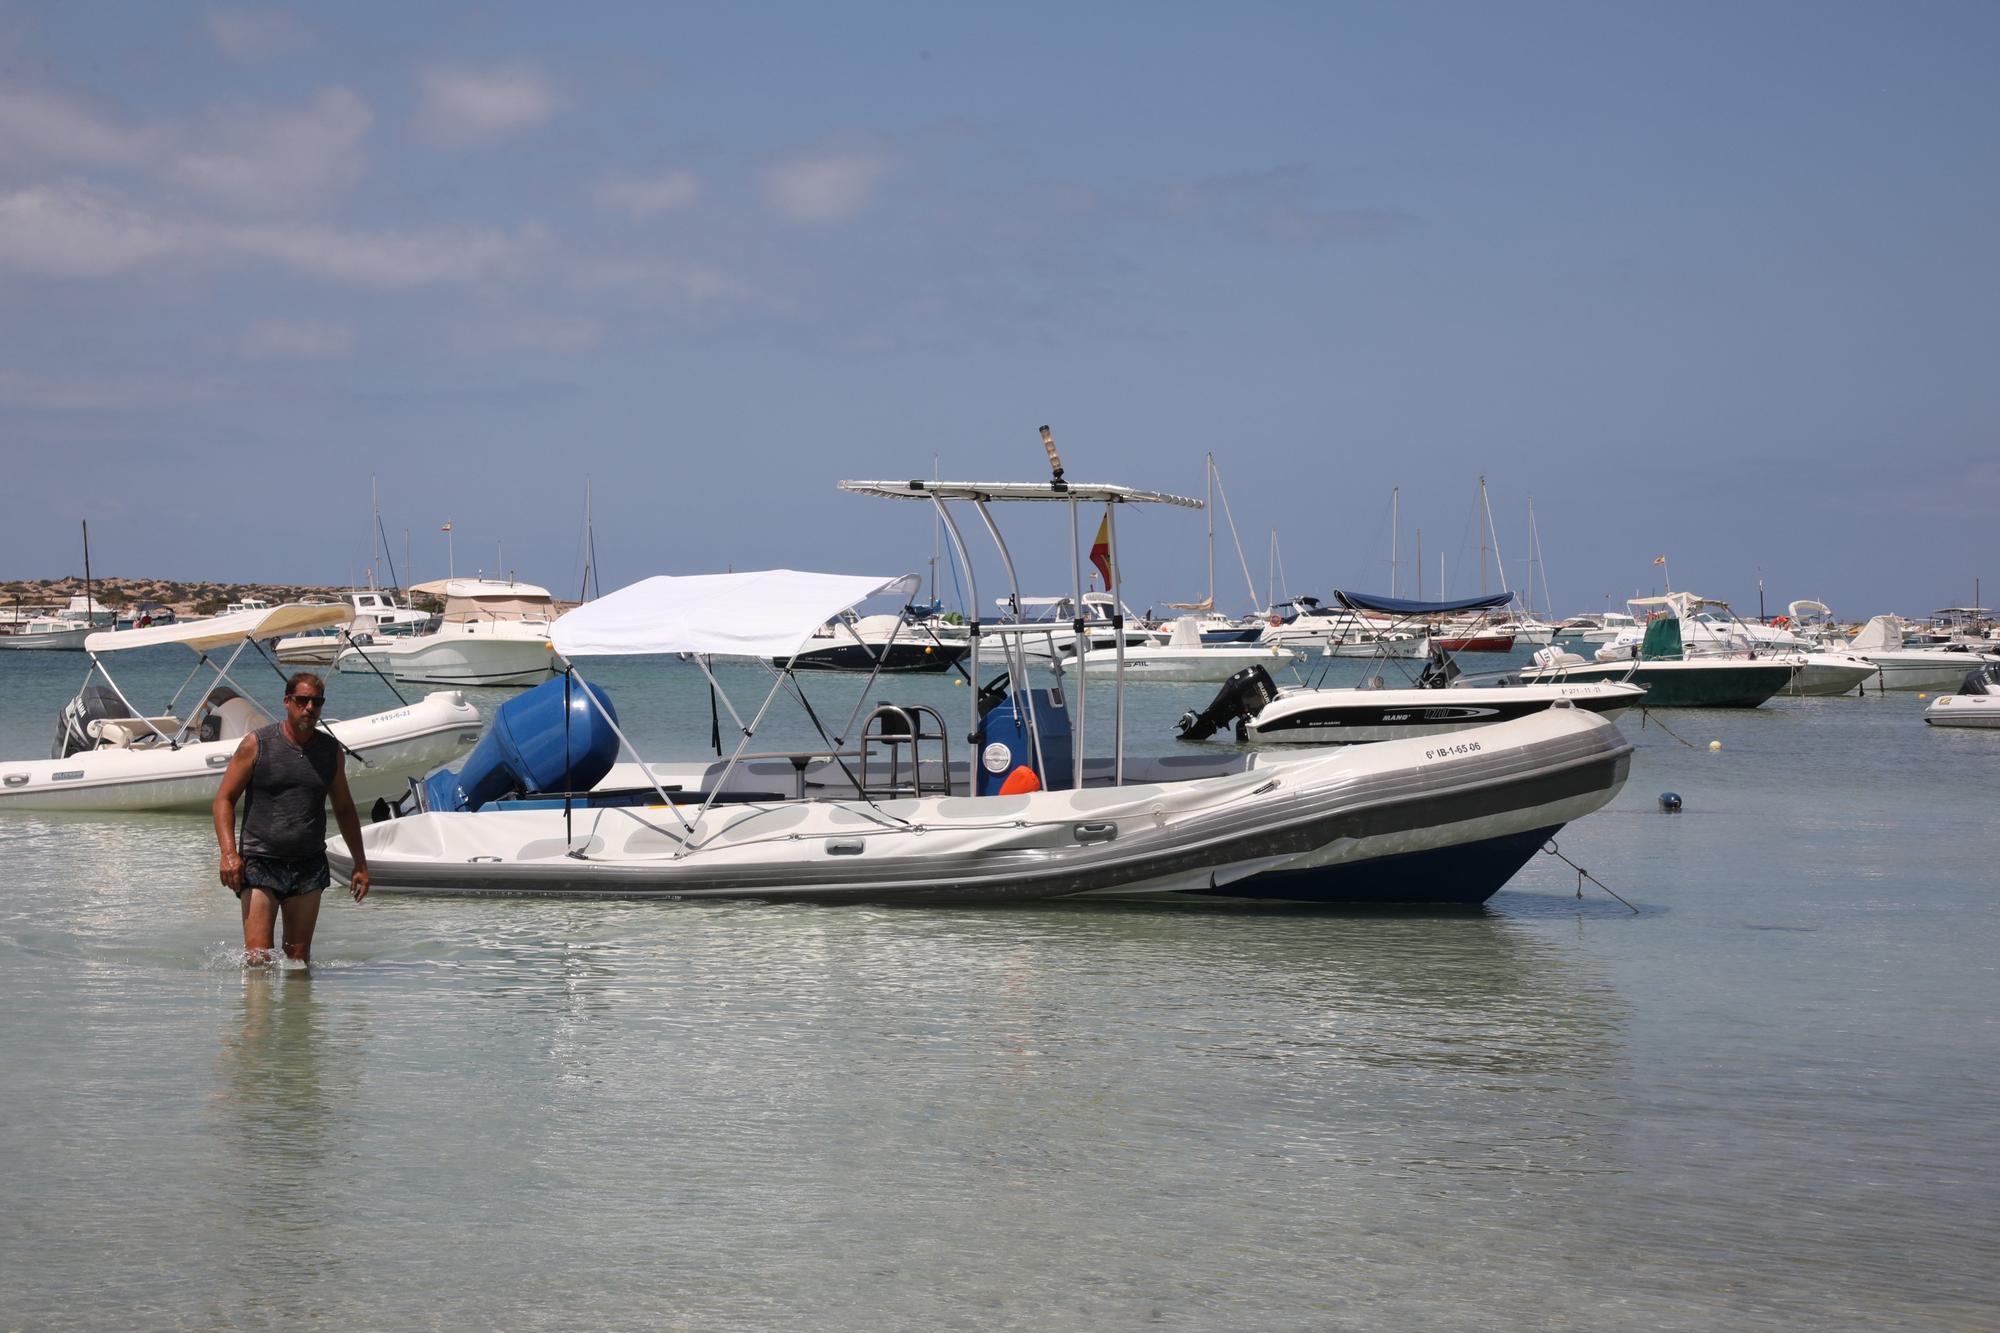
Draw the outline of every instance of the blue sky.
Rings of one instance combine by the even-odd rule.
[[[1989,4],[1058,5],[218,7],[0,3],[0,577],[76,572],[78,519],[89,519],[100,572],[343,583],[367,568],[371,474],[403,578],[443,574],[447,518],[458,573],[505,567],[564,592],[576,581],[587,478],[603,579],[777,565],[882,574],[924,567],[933,537],[922,510],[837,494],[843,476],[1029,478],[1045,471],[1035,429],[1051,424],[1072,477],[1201,494],[1204,451],[1215,452],[1261,599],[1274,529],[1291,592],[1389,585],[1389,491],[1400,486],[1405,592],[1421,528],[1427,593],[1477,591],[1476,485],[1484,474],[1512,580],[1521,580],[1531,496],[1556,609],[1578,611],[1658,586],[1661,553],[1677,586],[1755,606],[1815,596],[1849,617],[2000,598],[1992,532],[2000,511],[1999,8]],[[1205,584],[1201,516],[1149,510],[1120,523],[1132,602],[1199,597]],[[1066,532],[1041,513],[1010,523],[1029,592],[1068,586]],[[1249,596],[1225,551],[1218,598],[1238,610]]]

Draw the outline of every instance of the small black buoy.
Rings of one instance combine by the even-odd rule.
[[[1662,810],[1670,813],[1681,811],[1683,802],[1680,794],[1671,791],[1662,793],[1659,798],[1659,803]]]

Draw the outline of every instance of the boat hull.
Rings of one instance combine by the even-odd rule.
[[[123,811],[208,811],[241,737],[164,749],[106,747],[56,759],[0,763],[0,812],[16,810]],[[360,718],[330,722],[327,729],[365,763],[350,755],[345,762],[351,792],[358,804],[403,794],[411,777],[419,777],[463,754],[479,738],[480,712],[453,692],[436,692],[411,705]]]
[[[86,638],[94,631],[92,626],[80,626],[71,630],[0,634],[0,650],[27,651],[84,651]]]
[[[561,810],[560,805],[470,813],[429,813],[370,826],[365,833],[373,891],[462,895],[954,904],[1087,896],[1363,905],[1466,906],[1485,900],[1551,832],[1609,802],[1626,778],[1632,750],[1614,725],[1578,710],[1561,708],[1445,745],[1422,741],[1281,756],[1269,751],[1231,756],[1236,769],[1211,778],[1014,796],[748,802],[710,810],[690,851],[679,817],[657,805]],[[328,853],[340,874],[350,867],[344,847],[330,841]]]
[[[1213,683],[1227,680],[1237,672],[1254,665],[1274,670],[1294,664],[1297,655],[1287,649],[1252,646],[1187,648],[1168,646],[1139,645],[1127,648],[1123,656],[1124,678],[1129,682]],[[1119,669],[1119,658],[1114,649],[1096,649],[1083,656],[1080,669],[1092,679],[1113,677]]]
[[[2000,661],[2000,656],[1968,652],[1941,651],[1937,652],[1912,652],[1856,653],[1877,667],[1879,675],[1869,682],[1869,688],[1887,691],[1951,691],[1956,689],[1971,668]]]
[[[1244,727],[1247,738],[1269,743],[1306,744],[1360,744],[1409,739],[1514,721],[1545,711],[1560,702],[1611,719],[1646,700],[1643,689],[1604,683],[1567,683],[1556,685],[1383,690],[1351,689],[1300,690],[1281,694]]]
[[[1646,708],[1683,707],[1755,708],[1786,689],[1793,677],[1793,667],[1783,661],[1694,659],[1687,661],[1665,661],[1637,663],[1625,662],[1524,670],[1520,674],[1524,684],[1569,682],[1625,681],[1646,687]]]
[[[342,650],[335,662],[335,669],[343,673],[368,675],[377,671],[398,681],[456,687],[531,687],[556,674],[558,659],[551,645],[543,637],[461,636],[455,635],[388,641]]]
[[[935,674],[949,671],[963,660],[969,651],[969,644],[901,642],[888,645],[885,660],[880,661],[879,670],[886,674]],[[803,651],[790,665],[797,670],[830,671],[866,674],[878,670],[878,657],[884,657],[880,646],[866,646],[859,642]],[[782,668],[788,664],[786,659],[772,659],[772,665]]]
[[[1924,721],[1932,726],[1990,729],[2000,729],[2000,695],[1944,695],[1933,700],[1925,710]]]

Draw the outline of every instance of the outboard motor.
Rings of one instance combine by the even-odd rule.
[[[1245,721],[1255,717],[1278,696],[1278,688],[1262,665],[1252,665],[1230,676],[1209,706],[1198,713],[1190,709],[1177,724],[1178,737],[1183,740],[1200,741],[1209,739],[1224,725],[1235,722],[1238,741],[1245,739]]]
[[[86,685],[60,712],[56,736],[51,751],[51,758],[61,760],[79,752],[96,748],[97,742],[89,729],[91,723],[103,720],[130,718],[137,716],[108,685]]]
[[[539,792],[577,792],[589,790],[609,772],[617,756],[619,741],[604,715],[617,716],[607,694],[578,680],[568,680],[568,718],[565,726],[565,677],[553,678],[500,706],[487,732],[457,771],[443,770],[411,786],[419,809],[434,811],[471,811],[495,800]],[[584,695],[589,690],[603,714]]]
[[[2000,665],[1988,663],[1969,671],[1957,693],[1963,695],[2000,695]]]
[[[1415,682],[1418,688],[1446,688],[1462,674],[1455,661],[1439,647],[1434,645],[1429,648],[1426,662]]]

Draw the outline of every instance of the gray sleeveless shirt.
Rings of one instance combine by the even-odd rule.
[[[341,756],[339,747],[324,731],[317,731],[303,749],[286,738],[282,721],[256,730],[258,752],[245,796],[238,846],[241,855],[285,859],[300,859],[321,854],[326,836],[326,800]]]

